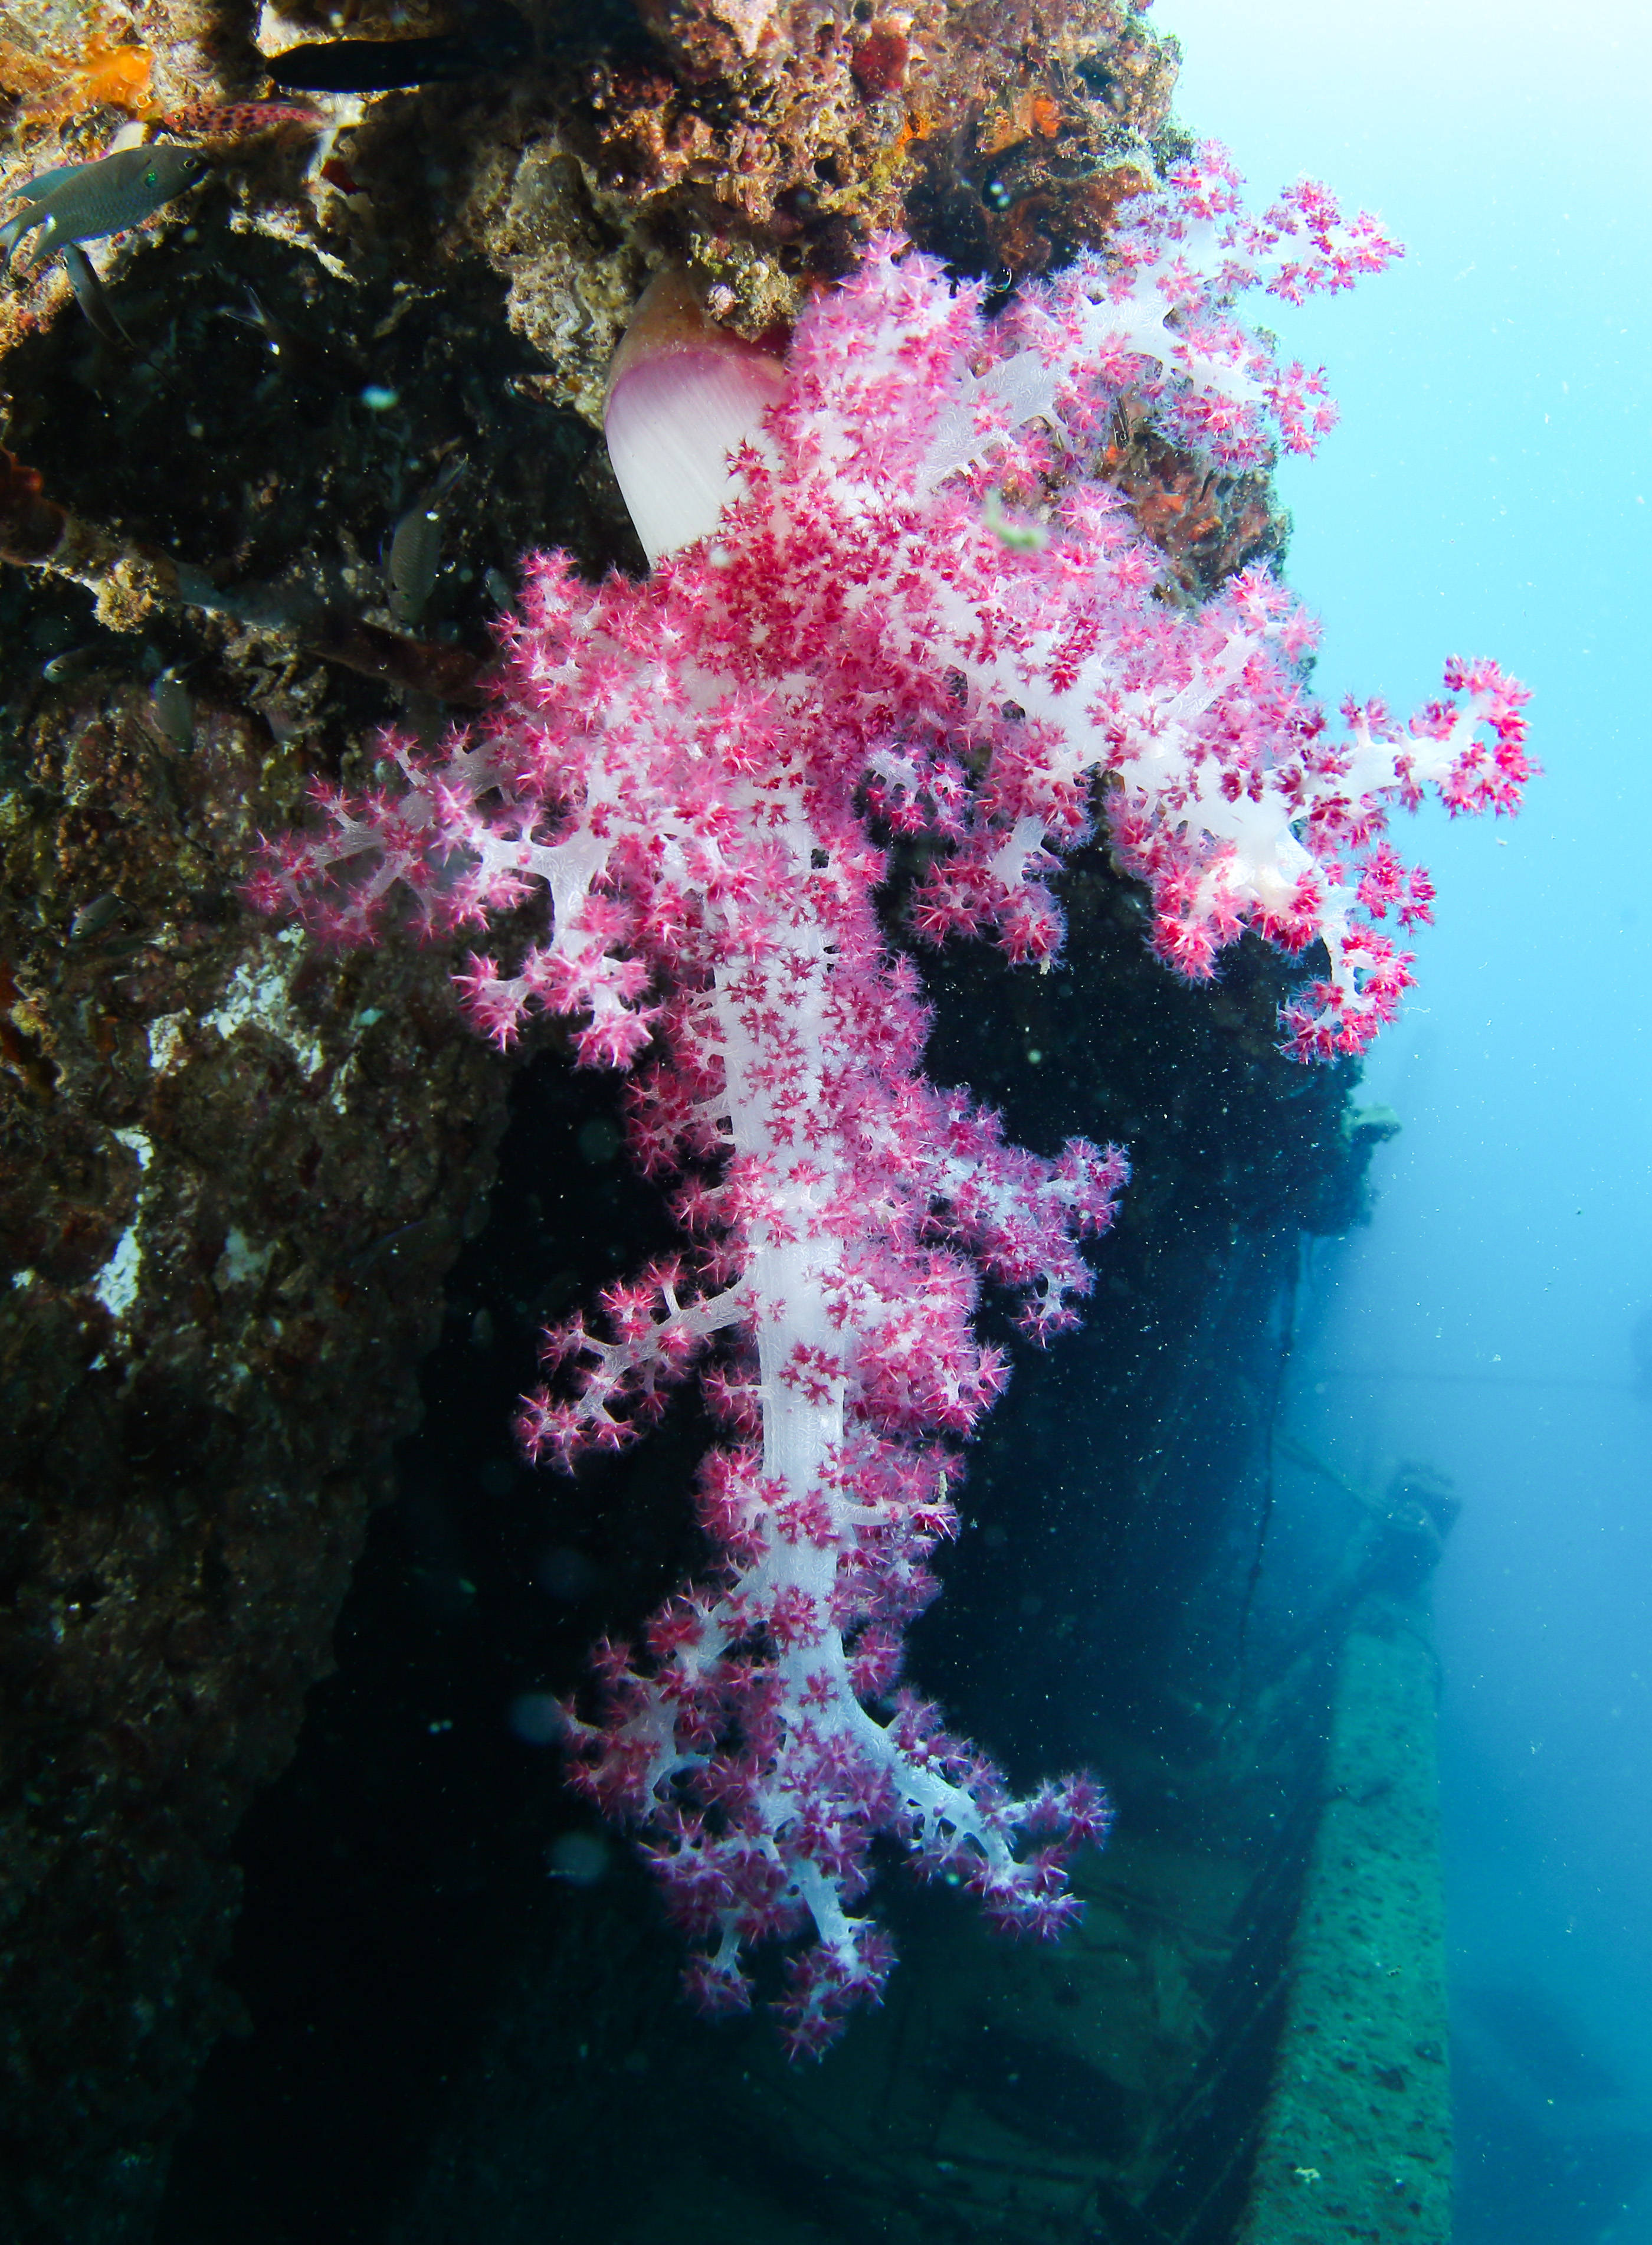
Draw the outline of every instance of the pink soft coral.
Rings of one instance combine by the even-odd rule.
[[[1179,435],[1233,461],[1263,458],[1271,432],[1306,448],[1329,417],[1318,377],[1280,366],[1227,308],[1235,291],[1262,284],[1289,302],[1385,261],[1381,233],[1303,186],[1252,222],[1220,154],[1208,150],[1165,191],[1138,202],[1108,263],[1092,258],[987,325],[975,291],[890,241],[800,323],[786,368],[679,332],[646,391],[651,443],[677,395],[722,431],[742,395],[748,442],[695,468],[708,533],[680,553],[662,530],[650,580],[586,587],[559,556],[533,560],[498,713],[432,759],[390,743],[401,789],[355,803],[322,794],[323,830],[270,849],[254,892],[335,939],[363,938],[396,899],[433,932],[477,926],[537,899],[543,919],[509,960],[477,954],[459,979],[465,1010],[503,1045],[536,1008],[575,1018],[581,1060],[621,1068],[649,1054],[631,1098],[633,1145],[649,1173],[673,1177],[692,1256],[651,1270],[546,1340],[562,1381],[524,1404],[527,1449],[558,1462],[633,1438],[692,1364],[729,1436],[701,1468],[698,1512],[721,1564],[647,1624],[643,1649],[603,1647],[598,1719],[567,1714],[577,1777],[606,1811],[639,1822],[675,1915],[701,1943],[690,1984],[711,2010],[747,2003],[746,1945],[813,1929],[779,2007],[794,2051],[822,2048],[853,2000],[876,1997],[890,1963],[887,1940],[858,1908],[877,1830],[978,1891],[1000,1923],[1051,1935],[1072,1915],[1065,1854],[1106,1828],[1105,1801],[1084,1778],[1021,1799],[898,1682],[901,1625],[934,1594],[929,1554],[955,1527],[956,1452],[1005,1374],[971,1328],[981,1275],[1012,1291],[1038,1339],[1069,1326],[1091,1279],[1073,1238],[1107,1225],[1125,1163],[1076,1139],[1052,1161],[1005,1144],[996,1117],[918,1073],[927,1023],[911,960],[890,954],[872,902],[887,865],[867,818],[927,842],[912,917],[924,938],[990,932],[1013,958],[1049,963],[1063,932],[1046,878],[1101,804],[1114,857],[1151,888],[1160,955],[1196,980],[1247,926],[1319,964],[1283,1024],[1298,1056],[1358,1051],[1398,1006],[1411,966],[1374,923],[1426,919],[1432,892],[1385,838],[1388,811],[1434,783],[1452,809],[1514,809],[1526,773],[1520,692],[1488,663],[1450,667],[1446,700],[1398,727],[1372,704],[1333,733],[1298,675],[1313,630],[1282,586],[1253,570],[1193,613],[1157,594],[1158,561],[1084,460],[1127,387]],[[1056,495],[1011,520],[1002,493]]]

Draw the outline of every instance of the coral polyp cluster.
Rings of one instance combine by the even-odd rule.
[[[361,799],[324,791],[322,829],[271,846],[252,893],[335,939],[362,939],[408,906],[434,933],[525,921],[511,951],[474,954],[457,983],[471,1018],[502,1045],[539,1012],[567,1017],[586,1064],[638,1069],[632,1143],[645,1170],[678,1181],[674,1210],[691,1246],[546,1337],[554,1383],[526,1401],[518,1428],[530,1455],[561,1462],[634,1440],[693,1368],[724,1435],[701,1471],[698,1512],[717,1564],[648,1623],[645,1648],[603,1647],[596,1709],[566,1713],[577,1779],[610,1814],[639,1824],[674,1911],[701,1941],[689,1983],[711,2009],[745,2004],[752,1945],[803,1935],[779,2009],[793,2051],[818,2051],[888,1972],[886,1938],[860,1910],[877,1833],[979,1893],[1000,1922],[1048,1935],[1071,1916],[1066,1855],[1106,1821],[1087,1779],[1015,1798],[992,1766],[898,1686],[900,1628],[934,1593],[928,1554],[955,1527],[956,1449],[1003,1382],[1005,1363],[972,1330],[982,1281],[1009,1291],[1037,1340],[1068,1326],[1091,1278],[1073,1241],[1105,1229],[1127,1173],[1121,1155],[1073,1139],[1052,1160],[1006,1144],[996,1117],[919,1073],[928,1023],[911,958],[890,953],[875,909],[892,832],[922,839],[928,863],[911,895],[918,935],[992,934],[1012,959],[1049,964],[1063,937],[1050,874],[1089,828],[1096,780],[1114,857],[1151,890],[1159,953],[1192,981],[1248,926],[1322,966],[1284,1009],[1288,1044],[1301,1059],[1359,1051],[1395,1010],[1411,965],[1376,923],[1426,918],[1432,892],[1384,839],[1388,811],[1435,783],[1451,809],[1513,809],[1526,773],[1520,692],[1488,663],[1452,666],[1446,700],[1399,728],[1373,703],[1335,735],[1300,681],[1313,626],[1278,582],[1253,567],[1200,608],[1158,597],[1161,560],[1084,464],[1127,392],[1215,461],[1242,468],[1278,441],[1308,451],[1330,417],[1323,383],[1237,323],[1231,297],[1257,286],[1284,300],[1346,285],[1392,253],[1379,228],[1303,184],[1253,220],[1217,150],[1134,207],[1109,264],[1086,260],[989,328],[980,295],[890,240],[799,324],[780,385],[768,356],[669,316],[644,368],[647,322],[614,381],[609,440],[657,566],[648,581],[585,586],[562,556],[534,560],[497,714],[433,757],[389,743],[400,788]],[[744,397],[749,436],[724,465],[729,414]],[[647,487],[664,478],[692,501],[660,514]]]

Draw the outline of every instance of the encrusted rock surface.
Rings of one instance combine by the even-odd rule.
[[[240,909],[234,888],[254,828],[292,815],[301,759],[244,715],[198,707],[187,749],[159,734],[149,694],[97,678],[47,696],[0,754],[0,1692],[4,1709],[0,1801],[0,2231],[11,2240],[141,2236],[196,2065],[229,2012],[213,1979],[239,1890],[227,1846],[246,1801],[286,1760],[395,1437],[415,1416],[413,1369],[439,1314],[441,1278],[490,1179],[500,1064],[456,1028],[442,960],[399,953],[331,962]]]
[[[1118,0],[1027,1],[879,10],[836,0],[646,0],[640,10],[653,37],[587,55],[574,50],[496,126],[448,241],[471,240],[511,281],[511,319],[562,372],[562,401],[594,417],[608,356],[636,291],[639,261],[682,257],[716,318],[755,336],[794,318],[807,292],[851,268],[872,233],[897,229],[967,269],[1016,279],[1103,238],[1114,211],[1177,142],[1168,124],[1177,56]]]

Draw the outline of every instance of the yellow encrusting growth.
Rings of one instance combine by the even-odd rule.
[[[150,49],[139,44],[116,44],[97,32],[88,41],[78,63],[36,54],[10,41],[0,39],[0,90],[23,98],[17,121],[58,125],[99,107],[118,107],[136,115],[149,115],[154,106],[148,97],[154,58]]]

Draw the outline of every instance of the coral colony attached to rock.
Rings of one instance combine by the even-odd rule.
[[[1073,1916],[1066,1858],[1108,1821],[1097,1786],[1074,1776],[1021,1798],[900,1680],[902,1625],[934,1596],[928,1555],[955,1529],[958,1451],[1007,1371],[972,1328],[983,1281],[1010,1291],[1038,1340],[1070,1327],[1092,1278],[1073,1242],[1107,1227],[1126,1162],[1078,1138],[1049,1160],[1006,1143],[997,1116],[920,1073],[928,1020],[912,959],[890,950],[874,905],[897,837],[922,846],[910,917],[919,939],[991,933],[1012,959],[1049,965],[1064,933],[1048,878],[1097,818],[1117,862],[1148,885],[1160,957],[1196,983],[1246,928],[1304,961],[1281,1030],[1298,1060],[1360,1052],[1396,1011],[1411,966],[1379,923],[1426,920],[1432,891],[1385,839],[1388,814],[1435,788],[1452,811],[1516,809],[1527,773],[1521,691],[1487,661],[1448,665],[1445,696],[1402,725],[1373,702],[1332,725],[1303,684],[1314,627],[1274,577],[1252,566],[1202,604],[1160,596],[1165,566],[1094,464],[1124,405],[1217,471],[1262,464],[1275,441],[1308,451],[1332,415],[1319,378],[1284,364],[1228,308],[1254,287],[1289,304],[1379,268],[1394,253],[1378,228],[1304,182],[1253,220],[1222,153],[1208,147],[1129,206],[1110,243],[986,321],[981,294],[890,238],[802,314],[784,359],[694,322],[680,281],[660,284],[616,369],[607,419],[614,465],[654,571],[591,588],[556,554],[533,560],[496,711],[433,754],[388,739],[394,785],[365,796],[320,789],[320,828],[268,845],[251,894],[339,943],[411,920],[430,934],[496,927],[504,954],[476,954],[457,980],[471,1020],[504,1045],[538,1013],[568,1017],[585,1064],[632,1069],[631,1143],[648,1174],[672,1178],[687,1246],[546,1337],[553,1384],[525,1402],[519,1432],[531,1455],[559,1463],[634,1440],[693,1367],[724,1436],[702,1463],[696,1503],[714,1563],[647,1622],[642,1644],[599,1646],[596,1705],[565,1716],[574,1778],[611,1815],[635,1822],[672,1909],[696,1943],[689,1985],[711,2011],[748,2004],[748,1951],[772,1936],[794,1943],[778,2010],[793,2052],[818,2052],[888,1975],[890,1944],[862,1908],[877,1835],[978,1893],[996,1923],[1050,1936]]]
[[[553,1333],[520,1433],[548,1464],[630,1443],[691,1371],[720,1433],[688,1503],[586,1520],[586,1484],[560,1496],[616,1618],[694,1577],[638,1631],[619,1618],[560,1733],[578,1786],[642,1839],[711,2010],[773,2001],[793,2052],[819,2051],[890,1963],[864,1896],[879,1852],[974,1889],[997,1923],[1053,1935],[1074,1912],[1066,1861],[1108,1816],[1087,1776],[1014,1791],[900,1680],[902,1626],[932,1597],[931,1547],[955,1529],[964,1446],[1005,1379],[1004,1306],[1040,1340],[1072,1323],[1091,1279],[1080,1242],[1122,1210],[1086,1346],[1106,1356],[1097,1536],[1166,1517],[1161,1382],[1194,1364],[1209,1306],[1236,1288],[1258,1345],[1295,1235],[1351,1219],[1364,1154],[1337,1121],[1357,1051],[1394,1009],[1411,968],[1390,939],[1431,903],[1383,829],[1430,785],[1454,809],[1513,809],[1525,770],[1520,692],[1487,663],[1452,665],[1442,701],[1398,725],[1375,703],[1331,720],[1306,693],[1311,627],[1281,587],[1274,449],[1314,443],[1330,405],[1230,310],[1252,286],[1286,303],[1383,262],[1381,233],[1303,187],[1256,221],[1170,114],[1177,51],[1126,0],[602,0],[600,6],[288,0],[240,16],[159,0],[0,0],[0,1359],[15,1405],[0,1472],[0,1662],[26,1704],[1,1814],[0,2231],[56,2208],[62,2235],[149,2219],[197,2070],[221,2024],[233,1830],[288,1760],[449,1283],[449,1327],[474,1280],[457,1245],[488,1193],[511,1070],[454,1019],[454,999],[501,1046],[541,1014],[539,1043],[624,1072],[638,1160],[672,1184],[679,1250]],[[514,1228],[516,1184],[533,1170],[522,1286],[484,1281],[491,1338],[466,1358],[508,1398],[512,1348],[572,1299],[580,1242],[514,1125],[491,1238]],[[1063,940],[1048,877],[1089,833],[1064,885],[1073,971],[1045,980],[951,960],[936,980],[947,1066],[1040,1130],[1030,1068],[1072,1110],[1030,1154],[969,1094],[928,1082],[917,944],[974,933],[1045,966]],[[322,773],[317,831],[266,844],[254,895],[336,939],[422,928],[344,960],[239,900],[258,835],[289,836]],[[964,987],[1030,1034],[951,1040],[944,1006]],[[614,1189],[589,1245],[599,1269],[645,1212]],[[542,1052],[522,1101],[601,1098]],[[588,1630],[544,1638],[535,1615],[526,1665],[563,1676]],[[972,1727],[1013,1742],[1016,1706],[982,1692]],[[1086,1699],[1059,1758],[1105,1757]]]

